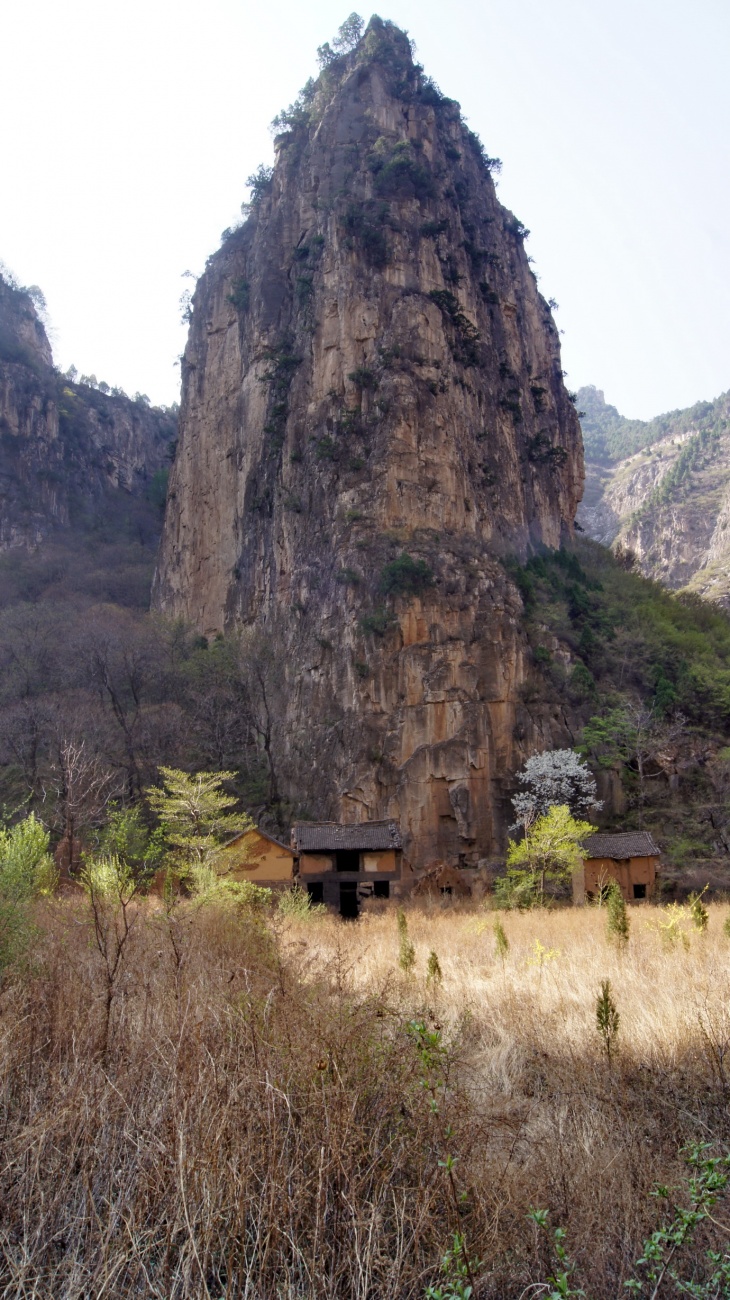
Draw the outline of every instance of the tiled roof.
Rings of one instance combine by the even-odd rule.
[[[319,823],[309,822],[295,824],[292,829],[292,844],[298,852],[333,852],[339,850],[361,851],[395,849],[402,849],[402,842],[398,824],[392,820],[347,825],[331,822]]]
[[[583,843],[584,857],[589,858],[611,858],[619,860],[647,856],[660,856],[660,850],[648,832],[628,832],[617,834],[609,834],[597,833],[588,837]]]

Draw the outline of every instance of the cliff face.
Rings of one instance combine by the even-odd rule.
[[[497,557],[559,542],[570,534],[583,479],[580,428],[562,381],[557,331],[527,262],[520,223],[497,201],[488,160],[458,112],[413,65],[409,43],[398,29],[374,19],[355,51],[333,62],[278,144],[273,178],[262,180],[250,220],[215,253],[197,287],[183,371],[181,422],[154,596],[160,610],[189,619],[205,634],[244,624],[280,664],[280,704],[272,739],[284,792],[320,817],[399,817],[413,857],[475,859],[493,849],[505,824],[504,784],[526,750],[566,731],[561,719],[526,714],[519,692],[525,670],[520,600]]]
[[[127,496],[142,497],[149,489],[155,473],[166,468],[176,433],[176,421],[173,415],[69,381],[53,370],[51,348],[30,296],[0,278],[0,551],[16,547],[34,547],[50,536],[105,515]]]
[[[586,492],[577,517],[582,528],[597,541],[633,552],[643,573],[674,589],[687,588],[729,607],[730,603],[730,393],[684,411],[672,412],[651,422],[622,421],[615,409],[606,405],[599,390],[589,389],[578,393],[579,405],[589,408],[584,424],[587,460]],[[602,422],[609,431],[607,439],[599,434]]]

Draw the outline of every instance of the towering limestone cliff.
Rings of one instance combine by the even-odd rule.
[[[511,816],[505,794],[512,771],[531,748],[569,738],[561,714],[523,703],[521,688],[530,661],[520,623],[521,601],[499,558],[525,554],[541,543],[554,548],[570,536],[584,478],[578,419],[563,384],[558,335],[523,248],[525,229],[496,199],[491,161],[458,112],[413,63],[409,39],[393,25],[374,18],[354,50],[333,59],[286,116],[273,175],[258,173],[249,220],[225,239],[197,286],[184,364],[180,438],[172,476],[155,592],[158,609],[190,620],[205,635],[242,625],[269,673],[268,740],[282,793],[314,815],[356,820],[394,815],[400,819],[411,856],[422,864],[440,856],[472,863],[496,847]]]
[[[156,475],[165,471],[176,434],[176,419],[171,413],[154,409],[125,397],[106,394],[86,385],[71,382],[53,369],[51,349],[31,296],[0,276],[0,552],[18,547],[33,548],[46,539],[102,521],[106,527],[115,517],[122,523],[128,502],[146,498]]]
[[[730,608],[730,393],[687,409],[671,412],[648,422],[626,419],[605,401],[601,391],[591,387],[579,390],[587,463],[586,492],[577,517],[581,526],[594,540],[632,554],[643,573],[674,589],[686,588]]]

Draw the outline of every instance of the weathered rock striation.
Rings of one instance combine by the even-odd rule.
[[[251,215],[210,260],[196,290],[183,372],[180,439],[173,471],[153,600],[163,612],[186,618],[208,635],[237,626],[251,629],[280,665],[280,709],[271,726],[283,793],[318,817],[399,818],[412,859],[474,861],[495,849],[510,818],[505,792],[513,769],[531,748],[567,736],[565,720],[522,703],[521,684],[527,671],[520,598],[499,558],[569,538],[584,479],[578,419],[563,384],[558,334],[524,252],[524,227],[497,201],[488,157],[458,111],[413,64],[408,38],[393,25],[374,18],[356,49],[332,62],[289,116],[289,129],[276,139],[277,165],[255,188]]]
[[[72,383],[53,369],[51,347],[30,295],[0,277],[0,550],[35,547],[51,536],[83,525],[119,506],[127,496],[140,498],[148,491],[155,474],[167,468],[177,429],[175,415],[120,396],[109,395],[82,384]]]
[[[600,390],[586,387],[578,393],[579,406],[585,406],[586,487],[577,522],[589,536],[605,545],[631,553],[643,573],[674,589],[688,589],[730,608],[730,392],[684,411],[675,411],[649,422],[622,420],[615,408],[607,405]],[[601,437],[601,426],[608,430],[608,437]]]

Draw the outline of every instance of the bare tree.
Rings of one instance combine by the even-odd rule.
[[[106,806],[112,789],[113,775],[104,764],[99,754],[91,749],[83,739],[77,739],[61,734],[58,738],[55,753],[50,766],[49,779],[51,802],[51,820],[61,835],[59,860],[72,873],[79,863],[80,851],[80,833],[98,821]]]

